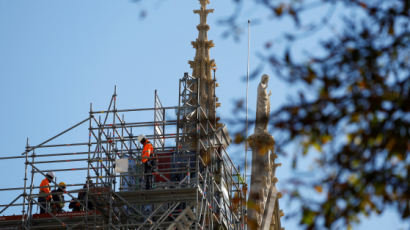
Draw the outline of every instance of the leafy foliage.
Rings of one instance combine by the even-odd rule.
[[[263,56],[262,61],[269,63],[276,75],[285,81],[298,87],[298,97],[271,113],[270,126],[281,133],[281,139],[276,142],[278,152],[284,152],[284,148],[290,144],[297,144],[301,150],[295,158],[294,165],[296,169],[300,167],[299,160],[308,153],[316,157],[316,172],[320,171],[320,175],[314,182],[297,178],[291,187],[293,200],[301,201],[303,206],[300,223],[308,229],[336,228],[341,226],[350,228],[352,224],[359,221],[359,216],[382,212],[386,206],[395,208],[402,218],[408,220],[410,216],[410,189],[409,185],[410,171],[410,66],[410,0],[372,1],[346,0],[302,0],[298,1],[274,0],[254,0],[255,3],[269,10],[273,16],[272,21],[286,16],[292,19],[295,27],[281,35],[287,42],[289,49],[280,54],[271,52],[272,41],[266,41],[268,54]],[[305,55],[303,59],[293,60],[292,47],[313,32],[317,32],[324,27],[332,29],[334,33],[319,42],[322,48],[320,52]],[[321,20],[312,24],[304,13],[315,7],[327,7],[328,11],[322,14]],[[240,12],[236,12],[229,19],[221,22],[235,29],[236,19]],[[306,187],[317,193],[319,198],[307,197]],[[244,4],[244,0],[235,0],[236,5]],[[334,12],[340,13],[341,17],[335,19]]]

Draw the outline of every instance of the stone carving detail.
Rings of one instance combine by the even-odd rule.
[[[256,115],[255,128],[254,133],[257,134],[264,133],[268,133],[267,128],[269,118],[270,110],[270,98],[271,92],[270,90],[268,95],[267,91],[269,76],[266,74],[264,74],[261,79],[261,81],[258,86],[257,95],[257,106]]]

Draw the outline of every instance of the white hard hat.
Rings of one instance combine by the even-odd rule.
[[[52,178],[53,180],[55,178],[55,174],[52,172],[47,172],[46,176],[48,176]]]
[[[146,137],[145,136],[145,135],[142,134],[138,136],[137,139],[139,142]]]

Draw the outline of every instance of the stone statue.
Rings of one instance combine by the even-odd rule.
[[[275,171],[278,164],[275,164],[276,155],[274,152],[274,139],[268,132],[267,128],[270,112],[270,99],[271,91],[267,92],[269,76],[264,73],[258,86],[257,95],[257,100],[256,117],[254,134],[248,138],[248,142],[252,150],[252,170],[250,191],[248,201],[248,229],[253,230],[263,230],[267,229],[272,230],[280,230],[280,220],[277,218],[279,214],[278,205],[276,205],[278,194],[275,184],[277,180],[275,176]]]
[[[264,74],[261,79],[261,81],[258,86],[257,95],[257,104],[256,115],[255,128],[254,132],[255,134],[268,133],[267,128],[269,118],[270,110],[270,98],[271,92],[270,90],[268,95],[267,91],[269,76],[266,74]]]

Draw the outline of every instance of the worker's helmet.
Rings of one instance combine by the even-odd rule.
[[[55,177],[55,174],[52,172],[47,172],[46,176],[50,178],[52,181]]]
[[[60,182],[59,185],[59,187],[64,188],[62,189],[66,188],[66,184],[64,182]]]
[[[140,143],[144,138],[145,140],[145,135],[142,134],[138,136],[137,139]]]

